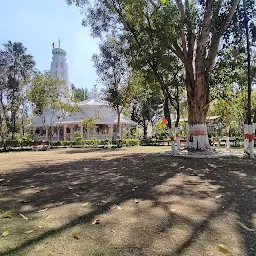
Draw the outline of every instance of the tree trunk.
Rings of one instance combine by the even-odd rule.
[[[177,150],[180,150],[180,143],[179,128],[180,112],[179,94],[178,88],[177,86],[176,105],[177,103],[176,108],[176,116],[177,114],[175,125],[176,142],[177,144]]]
[[[226,147],[229,151],[230,147],[230,126],[227,122],[226,127]]]
[[[147,139],[147,124],[145,119],[143,116],[143,135],[144,139]]]
[[[188,119],[188,123],[189,127],[188,132],[188,150],[196,151],[199,150],[205,150],[210,147],[208,137],[206,122],[209,100],[209,91],[206,76],[202,73],[197,74],[197,77],[195,81],[189,80],[189,74],[187,74],[186,81],[187,94],[188,102],[188,113],[189,111]]]
[[[117,124],[117,132],[116,130],[117,134],[117,140],[123,139],[120,137],[122,137],[121,134],[121,129],[120,120],[121,114],[118,108],[117,113],[117,119],[118,117]]]
[[[167,125],[170,138],[171,142],[172,154],[175,155],[176,155],[176,151],[174,138],[173,133],[171,121],[170,111],[169,109],[168,98],[165,94],[164,103],[164,114],[167,121]]]

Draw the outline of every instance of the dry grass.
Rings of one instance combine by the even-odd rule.
[[[0,214],[9,213],[13,218],[0,218],[0,233],[9,229],[9,236],[0,237],[0,256],[7,255],[33,256],[58,255],[68,256],[125,255],[134,256],[141,255],[220,256],[224,254],[218,250],[218,244],[224,244],[235,256],[255,256],[256,241],[255,236],[256,222],[255,176],[256,162],[251,160],[231,158],[215,159],[195,159],[175,158],[161,154],[168,147],[136,147],[132,148],[115,150],[68,149],[39,152],[5,153],[0,155],[0,195]],[[100,224],[91,224],[96,219],[100,219]],[[19,213],[30,219],[22,218]]]

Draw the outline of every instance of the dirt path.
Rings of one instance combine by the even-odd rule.
[[[162,154],[168,148],[162,147],[137,147],[120,150],[112,150],[68,149],[43,152],[29,152],[0,154],[0,234],[8,229],[9,235],[0,238],[0,256],[6,255],[35,256],[55,255],[100,256],[106,255],[117,256],[135,256],[139,255],[152,256],[219,256],[224,255],[217,246],[222,243],[234,256],[256,256],[256,178],[256,161],[234,158],[210,159],[195,159],[175,158]],[[100,224],[92,224],[96,219],[100,219]],[[3,218],[4,214],[10,214],[11,218]],[[20,214],[30,219],[24,219]]]

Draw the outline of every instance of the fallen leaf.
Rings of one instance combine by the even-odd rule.
[[[29,220],[29,218],[20,213],[19,215],[24,219],[27,220]]]
[[[72,237],[73,235],[73,239],[74,238],[78,240],[79,240],[79,238],[78,233],[73,233]]]
[[[48,208],[46,208],[36,211],[39,213],[44,212],[48,210]]]
[[[219,195],[214,197],[217,199],[223,197],[221,196],[223,195]]]
[[[92,223],[93,225],[98,224],[100,224],[100,220],[98,219],[94,220]]]
[[[140,202],[136,199],[135,198],[135,203],[139,203]]]
[[[83,206],[83,207],[88,205],[90,203],[88,202],[85,203],[80,205],[82,206]]]
[[[237,223],[243,228],[249,231],[254,232],[255,230],[247,227],[247,226],[240,222]]]
[[[25,231],[24,234],[29,234],[34,232],[34,230],[27,230],[29,231]]]
[[[220,244],[217,246],[219,250],[220,251],[225,254],[227,255],[231,255],[231,253],[229,249],[225,246],[222,244]]]
[[[4,180],[4,178],[2,178],[1,180],[0,178],[0,182]]]
[[[4,230],[0,237],[5,237],[9,235],[9,230],[5,230],[5,232]]]
[[[100,200],[102,201],[100,202],[105,204],[109,202],[106,200]]]
[[[8,213],[4,213],[3,215],[2,213],[2,218],[12,218],[13,216],[12,215]]]
[[[73,190],[73,188],[72,187],[68,187],[69,190]]]
[[[45,220],[48,220],[51,216],[51,214],[49,214],[46,218],[45,216]]]

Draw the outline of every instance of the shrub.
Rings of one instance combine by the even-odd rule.
[[[102,145],[105,147],[106,147],[111,144],[111,140],[107,138],[105,140],[101,140],[100,143]]]
[[[127,147],[140,145],[140,140],[136,139],[126,139],[122,140],[112,141],[112,145],[114,145],[120,148],[123,146],[126,146]]]
[[[83,140],[82,143],[83,146],[96,146],[94,147],[98,146],[99,142],[97,139],[92,139],[94,140]]]

